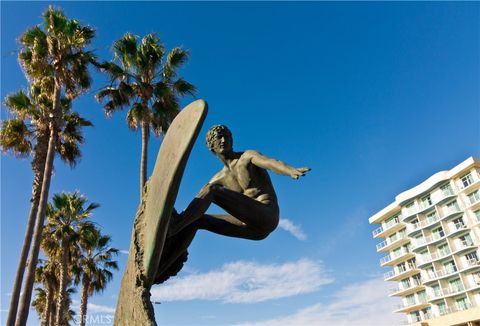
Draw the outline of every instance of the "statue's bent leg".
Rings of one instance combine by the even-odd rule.
[[[279,212],[277,204],[265,204],[242,194],[223,187],[207,185],[191,203],[184,212],[177,217],[171,220],[171,224],[169,232],[169,237],[173,236],[189,225],[195,222],[198,228],[205,229],[223,235],[251,239],[263,239],[277,227],[279,218]],[[231,215],[205,215],[205,212],[213,202]]]
[[[187,250],[193,240],[197,230],[196,226],[190,225],[174,236],[167,238],[164,247],[158,269],[155,277],[154,284],[162,283],[170,277],[175,275],[181,269],[187,258],[188,253]],[[185,256],[183,259],[181,255]],[[179,266],[172,266],[177,265]]]
[[[279,220],[279,209],[277,205],[273,203],[267,204],[261,202],[235,191],[230,190],[222,187],[214,190],[213,194],[213,202],[217,205],[222,208],[228,213],[246,225],[250,229],[263,233],[270,233],[277,227]]]
[[[241,238],[251,240],[261,240],[265,238],[270,232],[260,232],[255,229],[250,227],[244,223],[230,215],[215,215],[207,214],[192,224],[193,225],[200,229],[206,230],[221,235],[230,237]]]

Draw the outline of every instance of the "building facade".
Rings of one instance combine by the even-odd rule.
[[[438,320],[448,320],[450,325],[480,325],[480,159],[471,157],[450,170],[438,172],[417,186],[396,196],[395,201],[368,219],[371,224],[381,224],[373,232],[373,237],[382,240],[376,247],[378,252],[384,254],[380,261],[380,265],[389,269],[384,275],[384,279],[395,283],[390,295],[401,297],[401,303],[394,312],[405,313],[407,324],[419,323],[423,325],[436,325]]]

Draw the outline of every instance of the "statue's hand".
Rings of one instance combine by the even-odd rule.
[[[291,173],[290,176],[294,179],[296,180],[297,179],[301,176],[305,176],[307,172],[311,170],[310,168],[293,168]]]

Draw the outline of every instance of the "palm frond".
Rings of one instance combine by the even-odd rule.
[[[23,120],[15,119],[5,120],[1,122],[0,133],[0,145],[3,152],[11,151],[15,156],[22,157],[28,156],[32,150],[32,140],[33,134]]]
[[[186,63],[188,59],[189,55],[188,51],[182,49],[178,47],[174,48],[168,53],[165,65],[163,71],[163,75],[165,79],[169,79],[175,77],[177,74],[176,70],[182,65]]]

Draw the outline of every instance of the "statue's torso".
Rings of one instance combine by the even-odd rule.
[[[242,193],[242,194],[266,204],[277,204],[277,200],[275,192],[268,173],[265,169],[255,166],[251,161],[251,156],[244,153],[238,153],[240,154],[238,158],[231,160],[229,166],[226,166],[212,178],[211,183],[221,184],[231,190]]]

